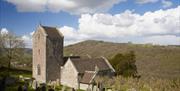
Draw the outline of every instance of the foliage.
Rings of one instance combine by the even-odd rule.
[[[18,82],[15,84],[7,86],[5,91],[18,91],[18,87],[21,85],[22,86],[26,83],[23,82]],[[34,89],[29,86],[28,87],[28,91],[34,91]]]
[[[111,60],[110,58],[110,62],[115,69],[117,74],[117,75],[121,75],[127,77],[132,76],[136,76],[137,72],[137,68],[135,62],[136,62],[135,57],[135,55],[133,51],[128,52],[130,53],[123,54],[119,53],[115,55]]]
[[[103,79],[103,84],[104,86],[112,89],[112,91],[179,91],[180,87],[180,78],[176,79],[163,79],[154,77],[146,78],[134,79],[136,78],[125,78],[121,76],[118,76],[111,79],[106,77],[100,78]]]
[[[9,71],[10,76],[13,77],[17,78],[21,75],[24,77],[32,77],[32,72],[27,70],[19,69],[15,69],[11,68]],[[8,72],[8,68],[4,67],[1,67],[0,70],[0,79],[5,76],[7,76]]]
[[[0,70],[0,80],[4,78],[2,77],[6,77],[9,73],[10,75],[10,77],[12,77],[16,79],[16,82],[14,84],[8,85],[6,86],[6,90],[4,91],[17,91],[17,90],[19,86],[22,86],[26,83],[24,81],[20,81],[18,80],[20,75],[24,77],[30,77],[28,78],[32,77],[32,72],[30,71],[19,69],[11,69],[13,68],[9,69],[7,68],[5,67],[1,67]],[[28,87],[28,91],[35,91],[30,87]],[[7,71],[9,70],[9,72]]]

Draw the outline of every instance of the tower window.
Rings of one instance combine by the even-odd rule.
[[[38,34],[38,40],[40,40],[40,34]]]
[[[37,66],[37,75],[41,75],[41,71],[39,63]]]
[[[40,56],[40,50],[39,48],[38,53]]]

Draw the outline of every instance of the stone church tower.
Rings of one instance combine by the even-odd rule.
[[[33,35],[33,69],[33,76],[37,81],[41,83],[45,83],[49,81],[51,81],[60,80],[61,68],[64,62],[63,61],[63,42],[64,38],[62,34],[56,28],[52,27],[43,26],[39,25],[37,29]]]

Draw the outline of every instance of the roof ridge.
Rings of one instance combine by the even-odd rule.
[[[115,73],[115,70],[109,62],[104,56],[101,56],[101,57],[108,65]]]
[[[90,73],[95,73],[95,71],[90,71],[86,70],[85,72]]]
[[[57,27],[54,27],[41,25],[39,26],[44,30],[48,37],[49,35],[51,39],[52,38],[64,37],[62,33],[61,33]]]

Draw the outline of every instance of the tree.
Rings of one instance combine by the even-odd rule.
[[[22,37],[18,36],[11,32],[7,32],[9,33],[1,33],[0,36],[0,50],[1,54],[0,52],[1,60],[2,58],[4,62],[5,61],[8,63],[7,66],[9,70],[11,67],[11,62],[14,60],[19,60],[24,53],[23,50],[25,49],[23,49],[25,46],[24,41],[20,38]]]
[[[136,61],[135,55],[134,51],[130,51],[129,53],[123,54],[119,53],[115,55],[111,60],[110,58],[110,62],[114,68],[115,68],[116,72],[117,75],[121,75],[127,77],[132,76],[136,76],[137,74],[137,68],[135,63]]]

